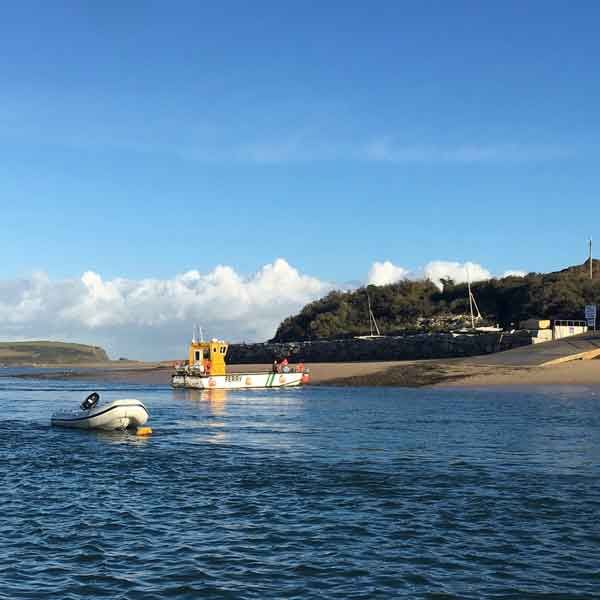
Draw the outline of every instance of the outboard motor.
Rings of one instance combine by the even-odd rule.
[[[81,403],[80,408],[87,411],[93,408],[97,403],[100,397],[98,393],[94,392],[86,397],[84,401]]]

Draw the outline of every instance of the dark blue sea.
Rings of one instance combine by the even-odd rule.
[[[550,599],[600,598],[600,390],[589,388],[489,390],[310,388],[229,393],[191,393],[162,386],[122,385],[90,381],[46,381],[0,378],[0,599],[238,599],[479,598]],[[58,407],[74,407],[93,389],[106,398],[136,397],[149,407],[154,435],[143,439],[128,433],[103,433],[51,428],[50,415]]]

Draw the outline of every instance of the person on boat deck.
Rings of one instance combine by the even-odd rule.
[[[289,372],[288,361],[286,356],[281,362],[280,364],[283,372]]]
[[[207,359],[205,365],[205,371],[208,376],[210,373],[211,367],[211,363],[210,359]]]
[[[279,371],[279,367],[277,359],[276,358],[273,362],[272,369],[273,373],[277,373]]]

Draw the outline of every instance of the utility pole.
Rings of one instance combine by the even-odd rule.
[[[593,273],[592,254],[592,239],[590,235],[589,242],[589,270],[590,278],[592,281],[593,277]]]

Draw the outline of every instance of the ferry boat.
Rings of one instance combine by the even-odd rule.
[[[228,344],[222,340],[198,341],[194,338],[189,346],[187,364],[176,366],[171,379],[171,385],[175,388],[214,389],[230,389],[269,388],[292,387],[308,383],[310,378],[308,370],[302,365],[288,365],[269,371],[228,373],[225,359],[228,349]]]

